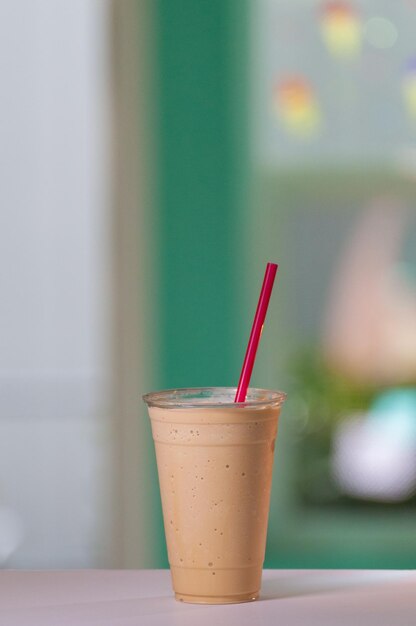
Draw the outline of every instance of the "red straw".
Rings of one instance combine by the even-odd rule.
[[[278,265],[273,263],[267,263],[264,279],[254,319],[248,344],[245,356],[238,386],[234,402],[245,402],[248,388],[263,327],[273,286]]]

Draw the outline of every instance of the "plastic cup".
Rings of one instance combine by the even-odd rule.
[[[211,604],[243,602],[257,599],[260,591],[262,570],[264,560],[274,453],[279,413],[286,396],[281,392],[258,389],[249,389],[245,403],[233,403],[236,388],[199,388],[161,391],[145,395],[144,399],[148,406],[155,446],[168,554],[175,597],[180,601]]]

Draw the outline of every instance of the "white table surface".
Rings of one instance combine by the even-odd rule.
[[[70,625],[155,626],[234,626],[261,626],[270,624],[276,626],[416,626],[416,572],[405,571],[285,570],[264,570],[261,599],[255,602],[235,605],[205,606],[180,603],[173,599],[169,572],[165,570],[130,570],[28,571],[0,571],[0,626],[66,626]]]

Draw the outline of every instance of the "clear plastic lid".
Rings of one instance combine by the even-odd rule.
[[[224,408],[251,408],[280,407],[286,399],[286,395],[284,392],[253,388],[249,388],[247,394],[245,402],[239,403],[234,402],[236,391],[236,387],[205,387],[201,388],[190,388],[172,389],[147,393],[143,396],[143,400],[151,407],[179,409]]]

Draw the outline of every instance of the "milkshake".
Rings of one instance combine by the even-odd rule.
[[[278,418],[286,394],[251,388],[244,403],[234,403],[235,388],[200,388],[152,393],[143,397],[148,405],[155,445],[169,560],[175,597],[179,600],[198,603],[228,603],[255,600],[259,594],[264,559],[274,452]]]

